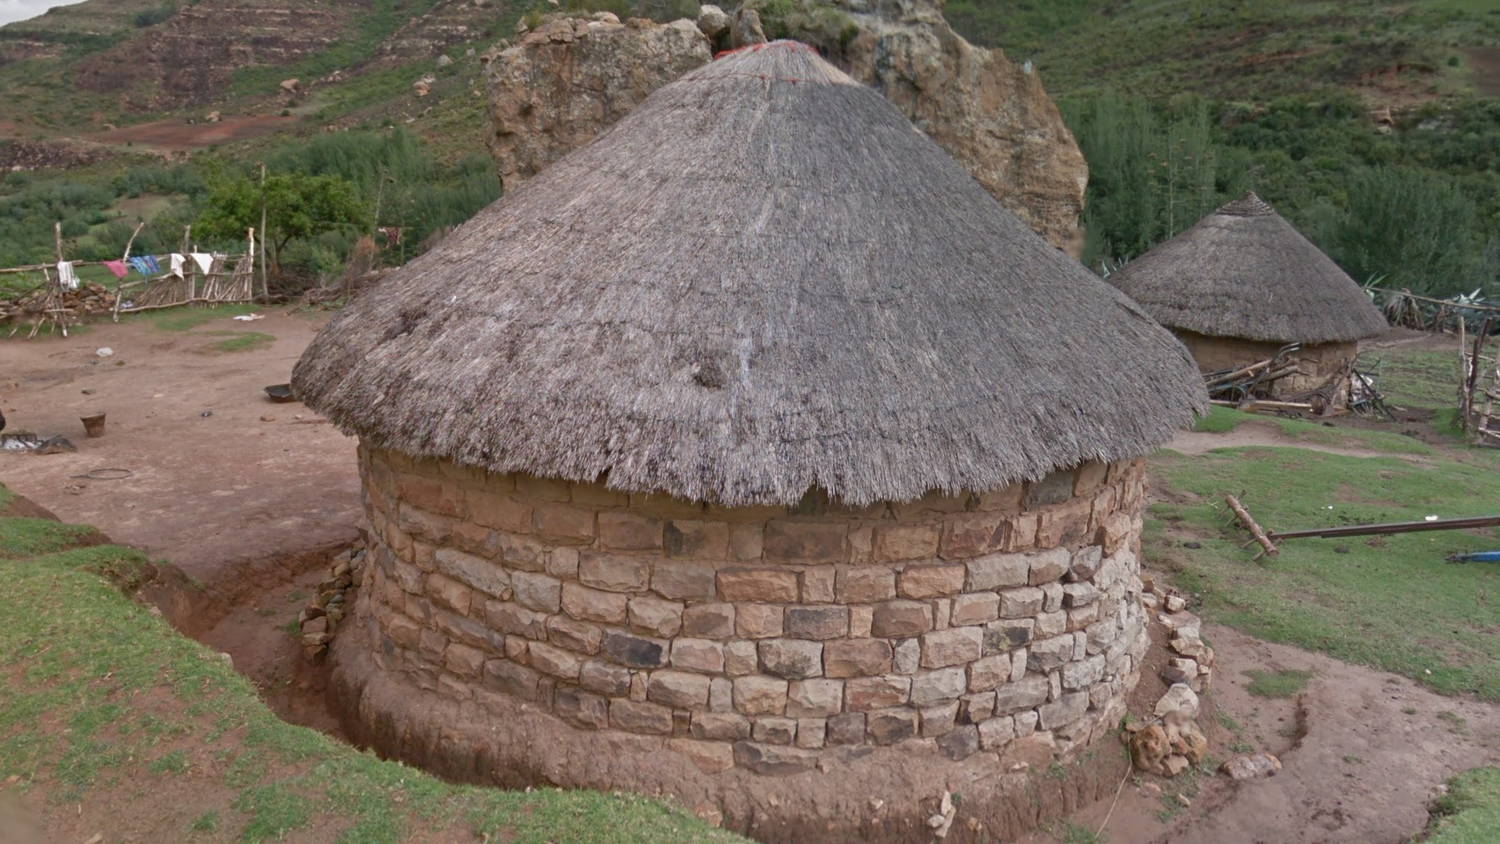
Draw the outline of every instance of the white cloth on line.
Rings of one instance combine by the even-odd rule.
[[[185,259],[183,255],[176,253],[170,253],[170,274],[176,277],[183,278],[184,261]]]
[[[201,273],[205,274],[209,274],[213,261],[213,255],[206,253],[191,253],[191,257],[198,267]]]
[[[59,283],[62,288],[70,290],[77,289],[79,285],[79,280],[76,275],[73,262],[69,261],[59,261],[56,265],[59,276]]]

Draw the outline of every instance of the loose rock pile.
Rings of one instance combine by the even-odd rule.
[[[62,306],[73,319],[111,311],[115,303],[115,294],[100,284],[88,281],[75,290],[65,291],[63,295]],[[16,318],[40,315],[45,307],[46,292],[42,287],[30,293],[7,299],[0,299],[0,324]]]
[[[359,587],[363,580],[363,564],[366,557],[365,541],[361,539],[333,559],[328,578],[319,583],[317,594],[312,604],[300,613],[298,618],[305,654],[311,660],[321,660],[333,638],[338,624],[347,613],[346,592],[352,587]]]
[[[1154,708],[1155,720],[1133,725],[1127,734],[1133,763],[1140,770],[1166,777],[1174,777],[1201,761],[1209,744],[1195,720],[1200,708],[1198,693],[1205,691],[1211,683],[1214,652],[1200,639],[1201,619],[1186,611],[1186,599],[1163,589],[1144,573],[1142,602],[1146,610],[1157,612],[1157,620],[1173,635],[1168,646],[1177,656],[1161,669],[1160,675],[1170,686]]]

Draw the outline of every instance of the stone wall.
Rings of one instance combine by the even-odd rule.
[[[997,492],[849,509],[811,497],[796,507],[725,508],[521,475],[502,475],[362,448],[361,463],[371,527],[371,566],[359,602],[381,670],[446,699],[476,703],[525,701],[579,730],[632,734],[667,742],[707,772],[736,768],[768,774],[807,769],[832,749],[925,740],[954,760],[985,753],[995,760],[1017,740],[1062,753],[1117,725],[1145,647],[1137,560],[1144,493],[1143,461],[1091,465]]]
[[[1215,372],[1247,365],[1274,357],[1284,344],[1230,338],[1214,337],[1181,330],[1173,331],[1189,350],[1203,372]],[[1303,393],[1319,387],[1358,355],[1358,342],[1305,345],[1295,355],[1298,362],[1298,372],[1275,382],[1270,397],[1276,398]]]

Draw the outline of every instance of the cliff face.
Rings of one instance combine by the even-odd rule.
[[[936,5],[925,0],[868,5],[861,0],[840,8],[859,29],[831,58],[850,75],[877,89],[973,175],[992,195],[1054,245],[1076,255],[1083,241],[1078,226],[1088,169],[1074,139],[1031,68],[1010,62],[1001,51],[972,46],[952,30]],[[718,8],[706,5],[697,25],[685,20],[663,25],[635,19],[621,26],[604,12],[592,20],[560,19],[521,35],[519,43],[489,53],[486,75],[495,129],[491,144],[504,185],[509,189],[601,131],[663,84],[710,60],[712,51],[762,39],[760,20],[749,21],[750,9],[731,20]]]

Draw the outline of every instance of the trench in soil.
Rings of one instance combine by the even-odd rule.
[[[254,683],[262,699],[281,720],[322,732],[350,744],[328,692],[330,668],[321,659],[314,661],[304,655],[298,623],[299,613],[315,601],[319,582],[328,578],[333,559],[347,546],[339,545],[314,549],[262,562],[236,577],[233,583],[198,587],[182,577],[149,596],[178,631],[230,657],[235,670]]]

